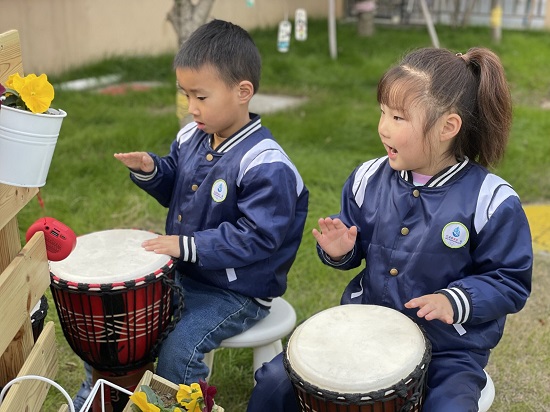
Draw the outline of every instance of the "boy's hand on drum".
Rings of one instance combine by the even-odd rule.
[[[333,219],[329,217],[318,220],[320,231],[313,229],[312,233],[320,247],[334,260],[338,261],[349,252],[353,249],[357,238],[357,229],[355,225],[349,228],[338,218]]]
[[[156,238],[147,240],[142,243],[142,247],[148,251],[152,251],[158,254],[165,254],[179,259],[180,255],[179,236],[173,235],[171,236],[160,236]]]
[[[153,172],[155,166],[153,160],[150,155],[146,152],[131,152],[127,153],[115,153],[114,157],[123,163],[124,165],[133,170],[139,171],[140,170],[146,173]]]
[[[424,318],[429,321],[437,319],[448,324],[452,324],[454,315],[452,306],[448,298],[443,294],[435,293],[437,294],[431,294],[412,299],[409,302],[405,303],[405,307],[410,309],[418,308],[417,317]]]

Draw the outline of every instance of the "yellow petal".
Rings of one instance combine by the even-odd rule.
[[[180,402],[184,399],[186,399],[190,398],[190,395],[192,391],[190,387],[188,385],[180,384],[179,387],[179,389],[176,395],[176,398],[178,402]]]
[[[25,82],[24,78],[19,75],[19,73],[15,73],[11,75],[10,75],[7,80],[5,86],[19,93],[23,86],[24,86]]]
[[[24,85],[20,91],[20,96],[30,111],[34,113],[43,113],[48,110],[54,97],[54,91],[53,86],[49,83],[45,74],[36,77],[36,75],[28,75]]]
[[[137,406],[142,410],[147,407],[147,398],[145,393],[143,392],[135,392],[130,396],[130,400]]]
[[[160,412],[160,408],[154,405],[147,402],[147,395],[143,392],[139,391],[141,392],[136,392],[130,396],[130,400],[143,412]]]
[[[199,399],[194,399],[189,402],[181,402],[182,406],[184,406],[187,410],[189,412],[201,412],[201,406],[198,400]]]

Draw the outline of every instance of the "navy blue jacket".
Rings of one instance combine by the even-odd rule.
[[[359,231],[355,248],[341,262],[334,262],[318,247],[319,254],[324,263],[342,269],[356,268],[364,260],[367,266],[348,285],[342,297],[342,303],[376,304],[394,308],[408,315],[425,329],[435,351],[462,349],[488,351],[496,345],[502,336],[506,315],[521,310],[530,294],[533,257],[529,226],[518,196],[507,182],[467,159],[441,172],[423,186],[415,186],[412,182],[412,173],[405,171],[393,171],[385,157],[366,162],[354,171],[344,186],[339,217],[348,227],[355,225]],[[417,309],[407,310],[403,304],[413,298],[438,292],[446,294],[454,308],[454,325],[449,325],[437,320],[427,321],[416,316]]]
[[[287,274],[295,258],[303,234],[308,204],[308,192],[296,168],[268,130],[262,126],[260,117],[254,114],[250,122],[214,150],[211,145],[212,136],[198,129],[195,123],[188,124],[178,134],[167,156],[161,157],[151,154],[157,167],[151,175],[132,173],[132,180],[168,209],[166,224],[166,235],[180,235],[181,256],[177,266],[180,272],[198,281],[253,297],[269,300],[284,293],[287,286]]]

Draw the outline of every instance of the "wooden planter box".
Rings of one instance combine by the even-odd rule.
[[[171,393],[176,394],[179,388],[179,386],[170,381],[163,378],[157,375],[150,371],[146,371],[140,381],[136,387],[136,391],[138,391],[142,385],[148,385],[152,390],[164,393]],[[130,400],[123,411],[124,412],[133,412],[131,406],[134,403]],[[220,405],[215,405],[212,412],[224,412],[224,409]]]

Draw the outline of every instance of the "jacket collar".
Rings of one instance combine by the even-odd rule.
[[[456,164],[448,167],[444,169],[431,178],[423,187],[439,187],[455,179],[466,166],[470,162],[468,157],[465,156],[463,160]],[[399,171],[400,177],[412,184],[413,182],[412,171]]]
[[[221,153],[225,153],[236,147],[239,143],[245,139],[250,135],[262,127],[261,123],[261,119],[259,115],[250,112],[250,122],[238,131],[233,135],[221,143],[215,150],[216,152]]]

